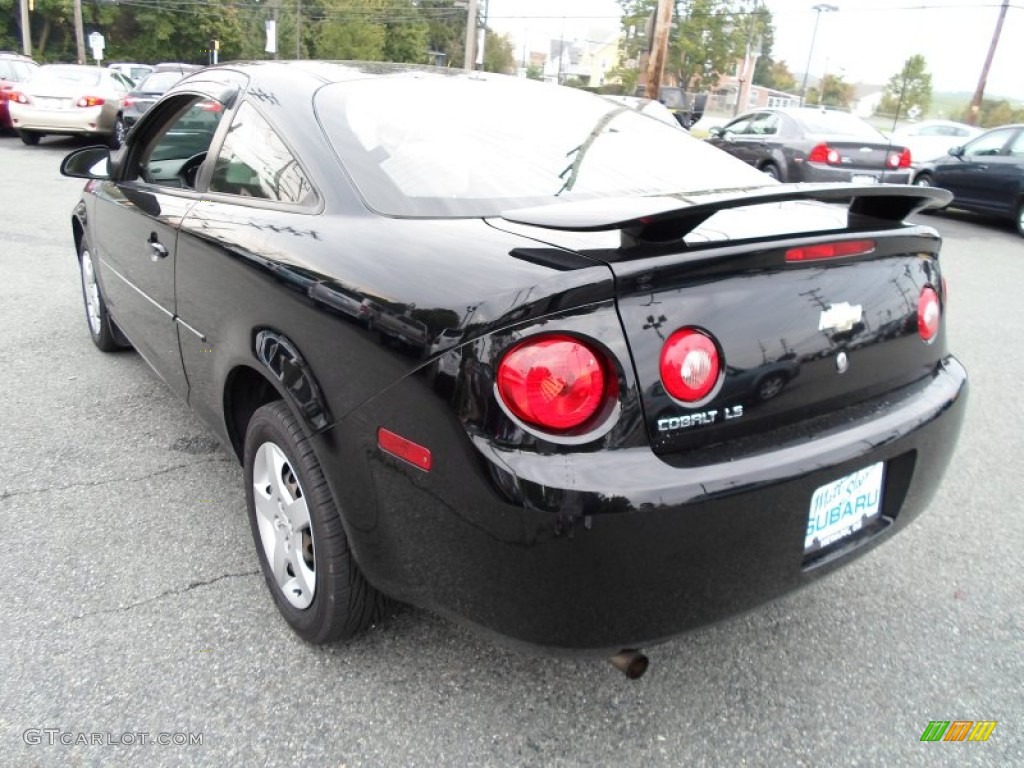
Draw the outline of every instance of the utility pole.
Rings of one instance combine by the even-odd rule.
[[[649,99],[658,100],[667,57],[668,41],[673,7],[672,0],[659,0],[655,20],[653,34],[653,41],[649,58],[645,96]],[[679,84],[685,92],[687,84]]]
[[[86,63],[83,17],[81,0],[74,0],[74,24],[76,41],[77,57],[77,62],[80,66]]]
[[[24,55],[31,56],[32,51],[31,36],[30,21],[28,4],[28,0],[21,0],[20,4],[21,16],[22,37],[23,51]]]
[[[1009,0],[1003,0],[998,19],[983,68],[970,107],[966,122],[971,125],[976,125],[980,111],[986,86],[989,71],[999,40],[1003,24],[1008,8]]]
[[[469,0],[465,39],[465,46],[464,69],[471,71],[475,69],[477,26],[477,12],[478,0]]]

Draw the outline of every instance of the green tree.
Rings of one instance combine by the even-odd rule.
[[[535,64],[530,64],[526,70],[526,78],[534,80],[543,80],[543,69],[539,66]]]
[[[976,124],[980,127],[989,128],[1008,124],[1024,122],[1024,109],[1015,107],[1005,100],[983,99]],[[969,103],[964,108],[959,118],[965,122],[971,112]]]
[[[855,94],[855,89],[853,85],[845,82],[842,76],[829,74],[824,76],[817,87],[808,88],[805,104],[809,106],[821,105],[847,109],[851,107]]]
[[[496,34],[487,28],[485,39],[483,66],[484,71],[510,74],[515,72],[516,64],[512,43],[507,36]]]
[[[389,61],[413,63],[424,63],[428,61],[428,25],[422,14],[410,0],[391,0],[388,19],[385,23],[386,32],[384,50],[384,58]]]
[[[443,55],[445,65],[462,68],[464,61],[465,32],[467,18],[465,9],[456,7],[453,0],[420,0],[418,7],[427,24],[427,46],[430,51]]]
[[[799,86],[794,76],[789,69],[785,61],[775,61],[768,57],[763,57],[759,60],[754,76],[754,83],[763,87],[794,94],[798,91]]]
[[[316,58],[332,59],[383,60],[387,33],[386,28],[373,13],[378,10],[377,3],[372,0],[325,0],[323,5],[326,16],[318,25],[313,39],[314,45],[313,53]]]
[[[901,71],[894,75],[890,79],[884,91],[882,99],[877,110],[877,114],[904,120],[909,109],[916,106],[920,109],[922,115],[926,115],[931,105],[932,91],[931,75],[927,71],[927,66],[924,56],[917,53],[906,60]]]
[[[733,72],[747,52],[749,42],[752,54],[760,41],[761,56],[770,56],[773,34],[771,14],[754,0],[675,0],[666,69],[666,74],[688,90],[706,90],[714,88],[722,74]],[[657,7],[657,0],[618,0],[623,10],[622,24],[627,33],[621,46],[622,60],[639,62],[649,42],[644,32],[648,18]],[[627,85],[636,81],[640,71],[621,64],[613,73]]]

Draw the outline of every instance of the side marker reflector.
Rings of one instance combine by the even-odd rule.
[[[392,455],[424,471],[430,471],[432,464],[432,456],[430,450],[382,427],[378,431],[378,447],[384,452]]]

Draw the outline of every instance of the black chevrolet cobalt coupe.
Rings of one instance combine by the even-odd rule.
[[[947,350],[939,238],[931,228],[903,222],[919,208],[948,203],[947,191],[901,185],[784,185],[677,128],[588,93],[497,75],[370,64],[270,62],[209,68],[180,81],[137,123],[121,151],[81,148],[63,161],[64,174],[90,179],[72,217],[89,331],[101,351],[133,346],[242,462],[251,528],[266,581],[281,614],[302,638],[315,643],[349,637],[379,619],[388,595],[516,641],[553,650],[612,652],[651,644],[804,586],[901,530],[927,507],[950,459],[963,415],[966,372]]]

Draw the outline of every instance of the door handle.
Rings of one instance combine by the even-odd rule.
[[[149,245],[151,252],[151,261],[156,262],[160,259],[165,258],[168,254],[168,249],[156,240],[150,240]]]

